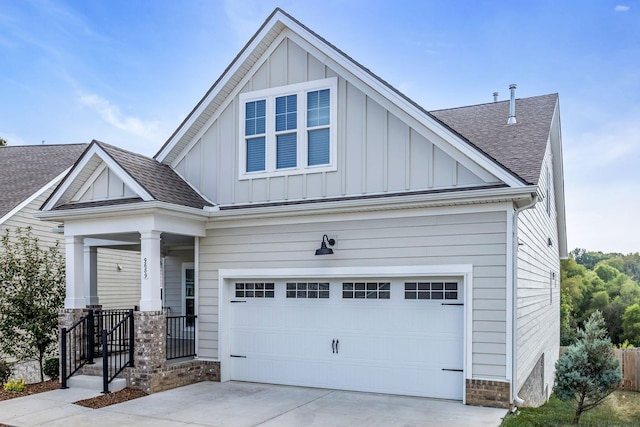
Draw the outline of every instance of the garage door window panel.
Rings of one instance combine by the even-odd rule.
[[[256,283],[235,283],[235,298],[274,298],[275,294],[275,287],[274,283],[266,283],[262,282]]]
[[[458,282],[405,282],[405,300],[457,300],[459,297]]]
[[[343,299],[390,299],[390,282],[345,282],[343,285]]]
[[[329,283],[323,283],[313,282],[309,283],[305,282],[288,282],[286,285],[286,298],[291,299],[327,299],[330,297],[329,288]]]

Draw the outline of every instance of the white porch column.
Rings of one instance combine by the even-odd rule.
[[[162,308],[161,291],[160,240],[161,232],[157,231],[146,231],[141,233],[141,290],[140,311],[160,311]]]
[[[85,296],[86,305],[98,305],[99,303],[97,284],[98,267],[97,260],[97,247],[85,246],[84,249],[84,274]]]
[[[86,304],[85,297],[84,274],[84,245],[82,236],[65,236],[66,273],[66,286],[65,309],[74,309],[85,308]]]

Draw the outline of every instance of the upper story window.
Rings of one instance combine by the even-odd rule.
[[[336,126],[337,78],[330,78],[321,80],[241,94],[240,99],[240,136],[239,178],[243,179],[296,174],[321,171],[336,170]]]

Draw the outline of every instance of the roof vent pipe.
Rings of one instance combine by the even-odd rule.
[[[508,125],[514,124],[516,123],[515,102],[515,96],[516,84],[511,84],[509,85],[510,93],[509,116],[508,121]]]
[[[493,101],[494,103],[497,102],[499,93],[497,92],[493,92]]]

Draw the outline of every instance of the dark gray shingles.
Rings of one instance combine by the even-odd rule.
[[[133,153],[105,143],[94,141],[142,186],[147,190],[155,200],[200,209],[207,206],[212,204],[204,199],[170,167],[155,160],[139,154]]]
[[[0,147],[0,217],[5,215],[75,163],[88,144],[62,144],[60,145],[44,145],[10,146]]]
[[[540,174],[553,116],[558,98],[557,93],[515,100],[517,124],[507,125],[509,113],[509,101],[492,103],[429,112],[435,117],[456,132],[481,151],[529,184],[537,185]]]

